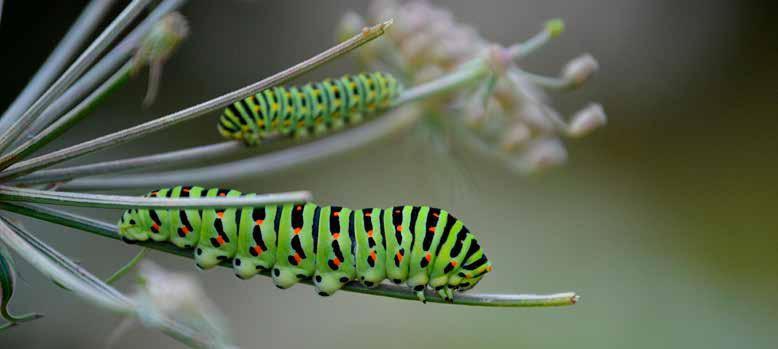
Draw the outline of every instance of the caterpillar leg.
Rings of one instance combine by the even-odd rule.
[[[453,290],[447,285],[445,285],[438,288],[436,288],[438,295],[446,301],[449,302],[453,302]]]
[[[351,281],[351,278],[344,273],[334,272],[328,272],[314,275],[314,285],[317,292],[320,296],[331,296],[345,284]]]
[[[426,299],[424,293],[424,289],[422,289],[416,291],[416,295],[417,297],[421,302],[426,304]]]
[[[211,248],[203,246],[198,246],[194,252],[194,257],[196,264],[199,269],[205,270],[210,269],[214,267],[224,260],[231,258],[231,256],[226,252],[222,250],[215,248]]]
[[[236,256],[233,260],[233,269],[236,276],[241,279],[248,279],[252,277],[264,269],[261,265],[257,264],[253,259],[249,258],[243,258],[240,256]]]
[[[282,289],[286,289],[295,285],[301,280],[306,278],[307,276],[303,274],[296,268],[288,266],[282,266],[276,265],[272,271],[272,278],[274,283],[277,287]]]

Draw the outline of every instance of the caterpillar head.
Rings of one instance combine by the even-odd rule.
[[[487,260],[485,263],[474,270],[464,270],[457,275],[461,277],[458,284],[454,287],[460,292],[464,292],[469,290],[476,286],[487,273],[493,270],[491,263]]]
[[[137,209],[132,209],[124,212],[118,223],[119,234],[125,242],[144,241],[148,240],[149,236],[148,229],[144,227],[139,213]]]

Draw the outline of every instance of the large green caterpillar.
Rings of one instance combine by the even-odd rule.
[[[333,206],[319,206],[309,202],[271,206],[200,210],[134,209],[125,211],[118,223],[122,239],[128,242],[152,240],[170,242],[179,247],[195,249],[194,255],[198,268],[209,269],[221,261],[232,259],[234,271],[239,278],[246,279],[263,270],[272,270],[273,283],[280,288],[287,288],[311,276],[319,296],[331,295],[351,280],[358,280],[367,287],[374,287],[387,278],[398,284],[405,282],[423,302],[425,287],[434,288],[442,298],[453,301],[453,291],[465,291],[475,286],[492,267],[475,238],[461,222],[444,210],[421,206],[398,206],[390,208],[369,208],[357,210]],[[179,186],[150,192],[149,197],[241,197],[241,192],[225,189]]]
[[[279,134],[296,137],[305,137],[311,135],[319,135],[329,131],[342,128],[346,125],[361,122],[365,116],[372,115],[381,110],[388,108],[399,94],[400,87],[396,79],[389,74],[378,72],[367,74],[347,75],[337,79],[330,79],[297,87],[286,88],[282,87],[267,89],[232,104],[225,109],[218,124],[218,130],[224,137],[242,141],[248,145],[253,145],[273,134]]]

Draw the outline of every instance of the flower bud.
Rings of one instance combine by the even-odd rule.
[[[524,171],[531,172],[540,172],[563,164],[567,158],[567,152],[559,140],[552,138],[547,139],[542,139],[532,143],[522,158],[522,165]]]
[[[598,70],[599,66],[597,62],[593,56],[589,54],[584,54],[570,61],[564,68],[562,73],[562,77],[565,81],[569,82],[571,87],[577,87],[581,85],[593,75]]]
[[[587,135],[596,129],[606,124],[607,118],[601,105],[599,104],[593,103],[576,113],[567,129],[568,136],[578,138]]]
[[[502,136],[501,142],[501,146],[504,151],[509,152],[513,151],[517,149],[523,145],[530,139],[532,135],[530,130],[525,124],[521,123],[516,123],[518,124],[511,125]]]

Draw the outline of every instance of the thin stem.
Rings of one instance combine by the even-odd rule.
[[[132,62],[127,62],[124,66],[73,109],[41,132],[36,135],[15,148],[0,158],[0,164],[5,163],[14,163],[46,145],[58,137],[84,118],[100,103],[108,96],[126,83],[129,79],[132,66]]]
[[[0,152],[6,149],[16,138],[47,106],[64,92],[94,61],[111,43],[134,19],[152,0],[133,0],[95,40],[44,93],[23,114],[0,135]],[[0,163],[0,168],[6,168],[10,163]]]
[[[303,164],[310,164],[314,161],[326,158],[347,151],[363,147],[372,142],[412,126],[421,116],[421,111],[413,106],[394,110],[390,114],[364,125],[340,132],[334,135],[303,144],[270,153],[235,161],[197,168],[155,173],[78,179],[62,184],[61,189],[76,190],[112,189],[173,186],[182,183],[198,183],[204,185],[217,184],[227,178],[233,181],[248,178],[255,178]]]
[[[572,292],[547,295],[513,294],[478,294],[472,293],[456,294],[452,304],[497,307],[541,307],[573,305],[579,300],[579,296]],[[93,233],[105,237],[120,239],[117,228],[113,225],[52,208],[30,205],[18,205],[0,202],[0,209]],[[411,300],[418,300],[414,291],[408,288],[394,285],[382,284],[375,288],[365,288],[354,281],[342,287],[344,291]],[[173,244],[153,242],[140,242],[140,246],[146,247],[184,257],[193,258],[193,254],[191,250],[177,248]],[[428,292],[425,296],[428,302],[439,303],[447,303],[443,299],[432,293]],[[231,263],[226,261],[219,265],[230,269]],[[312,285],[311,280],[303,280],[302,283]],[[260,274],[270,276],[269,272],[265,271]]]
[[[136,303],[76,264],[28,232],[0,217],[0,239],[24,258],[39,271],[75,294],[94,304],[121,314],[140,316],[148,314],[139,314]],[[161,331],[182,342],[197,347],[213,347],[213,342],[199,335],[197,331],[161,315],[155,315],[154,323]]]
[[[101,162],[91,164],[37,171],[31,174],[17,178],[8,183],[13,185],[22,184],[38,184],[68,181],[74,178],[104,174],[115,173],[131,170],[138,170],[164,166],[173,166],[178,167],[197,162],[219,159],[244,152],[252,151],[237,140],[225,142],[156,154],[131,158]]]
[[[366,29],[363,32],[311,58],[261,81],[202,103],[134,127],[120,131],[31,159],[16,164],[0,174],[0,179],[7,179],[31,172],[37,169],[49,166],[67,160],[129,141],[219,109],[225,107],[235,100],[241,99],[288,80],[312,69],[354,49],[382,35],[387,27],[391,25],[391,20]]]
[[[48,255],[31,244],[37,239],[30,234],[23,235],[24,231],[11,224],[6,220],[0,217],[0,239],[18,254],[41,272],[56,281],[83,298],[98,305],[120,313],[130,313],[131,304],[123,299],[105,293],[103,289],[96,289],[92,283],[83,278],[83,274],[77,274],[69,269],[72,265],[61,260],[57,260],[56,256]]]
[[[400,96],[393,105],[400,105],[439,94],[445,93],[459,88],[480,80],[487,76],[490,72],[489,66],[485,60],[478,58],[475,61],[467,63],[468,67],[463,69],[459,69],[448,75],[405,91]]]
[[[561,34],[564,29],[564,24],[562,20],[558,19],[554,19],[546,22],[543,30],[525,42],[516,44],[508,48],[508,55],[514,60],[520,59],[534,52],[538,49],[542,47],[553,38]]]
[[[136,50],[143,39],[154,26],[165,16],[181,7],[187,1],[183,0],[164,0],[137,26],[118,44],[88,71],[60,97],[37,118],[33,122],[30,127],[23,132],[23,135],[12,144],[17,145],[22,141],[29,139],[48,126],[66,110],[71,107],[85,95],[94,89],[96,85],[104,81],[108,75],[114,73]]]
[[[105,280],[105,284],[112,284],[121,278],[129,272],[147,255],[150,250],[147,248],[142,248],[136,256],[134,257],[126,264]]]
[[[312,196],[309,192],[303,191],[283,193],[248,195],[237,197],[191,198],[176,198],[142,197],[114,195],[85,194],[81,193],[44,191],[32,189],[26,189],[4,186],[0,186],[0,200],[28,202],[59,205],[101,208],[117,208],[121,209],[138,208],[225,208],[268,205],[285,203],[310,201]]]
[[[101,21],[107,12],[114,4],[115,0],[92,0],[84,9],[79,17],[27,85],[0,118],[0,130],[6,129],[33,103],[54,80],[58,74],[72,58],[83,43],[88,39],[95,28]],[[2,11],[2,1],[0,1],[0,11]]]

